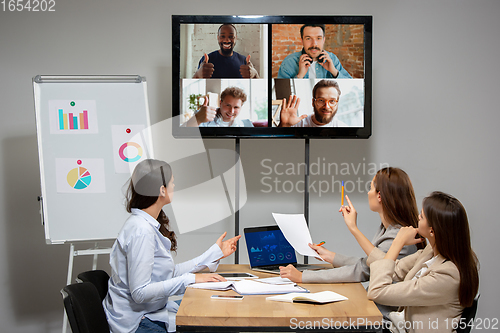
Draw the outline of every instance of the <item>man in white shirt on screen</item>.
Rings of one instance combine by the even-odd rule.
[[[312,93],[313,97],[312,102],[314,113],[309,115],[304,115],[298,116],[298,110],[301,99],[294,95],[290,96],[289,100],[283,99],[282,109],[280,113],[280,122],[279,127],[349,127],[345,123],[335,118],[338,108],[338,103],[341,92],[337,81],[323,79],[315,84]]]
[[[201,106],[197,113],[181,126],[186,127],[253,127],[253,124],[250,119],[241,119],[237,118],[245,101],[247,100],[247,96],[241,88],[235,87],[227,87],[221,94],[219,109],[209,105],[208,96],[205,96],[205,100],[203,106]]]

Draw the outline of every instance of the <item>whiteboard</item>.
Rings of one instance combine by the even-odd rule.
[[[50,244],[79,241],[96,241],[116,238],[128,215],[124,203],[130,172],[135,165],[152,154],[146,147],[152,150],[151,139],[142,137],[146,144],[133,136],[150,125],[145,78],[137,76],[35,76],[33,81],[41,186],[41,212],[45,233],[46,242]]]

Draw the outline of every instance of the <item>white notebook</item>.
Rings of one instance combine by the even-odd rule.
[[[268,297],[265,299],[268,300],[286,302],[292,303],[294,302],[317,303],[321,304],[335,302],[349,299],[346,297],[331,291],[322,291],[322,292],[302,294],[303,293],[291,293],[287,294]]]
[[[253,280],[242,280],[240,281],[210,282],[192,284],[187,287],[193,288],[215,290],[233,290],[242,295],[276,294],[295,293],[307,293],[308,290],[295,284],[286,284],[278,285],[258,282]]]

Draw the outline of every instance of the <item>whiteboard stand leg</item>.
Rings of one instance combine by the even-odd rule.
[[[96,270],[97,266],[98,253],[97,255],[97,253],[93,255],[93,261],[92,270]],[[98,244],[96,241],[95,246],[96,250],[98,248]]]
[[[93,264],[92,269],[96,271],[97,265],[98,254],[110,254],[112,248],[98,248],[98,244],[96,241],[95,247],[90,249],[84,250],[75,250],[75,247],[73,243],[70,244],[70,252],[68,268],[67,285],[71,284],[72,280],[72,273],[73,269],[74,257],[84,255],[93,255]],[[66,333],[67,327],[68,322],[67,317],[65,310],[64,309],[63,328],[61,332]]]
[[[70,245],[70,251],[68,269],[67,281],[67,285],[71,284],[72,273],[74,257],[74,245],[72,242]],[[63,307],[63,322],[62,333],[66,333],[68,321],[65,309]]]
[[[64,314],[63,323],[62,333],[66,333],[67,329],[67,323],[68,325],[67,320],[68,320],[67,317],[65,309],[63,309],[63,316]]]
[[[67,285],[71,284],[72,272],[73,268],[74,256],[74,245],[72,242],[70,245],[70,252],[68,268],[67,283]]]

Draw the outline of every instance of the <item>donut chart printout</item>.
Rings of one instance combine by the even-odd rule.
[[[146,151],[146,147],[142,141],[141,131],[145,129],[145,125],[111,125],[112,139],[112,143],[113,149],[112,154],[114,163],[115,173],[119,174],[121,173],[130,174],[138,163],[146,158],[151,157],[150,152]]]
[[[57,193],[102,193],[106,192],[105,182],[104,159],[100,159],[56,158],[56,179]]]

